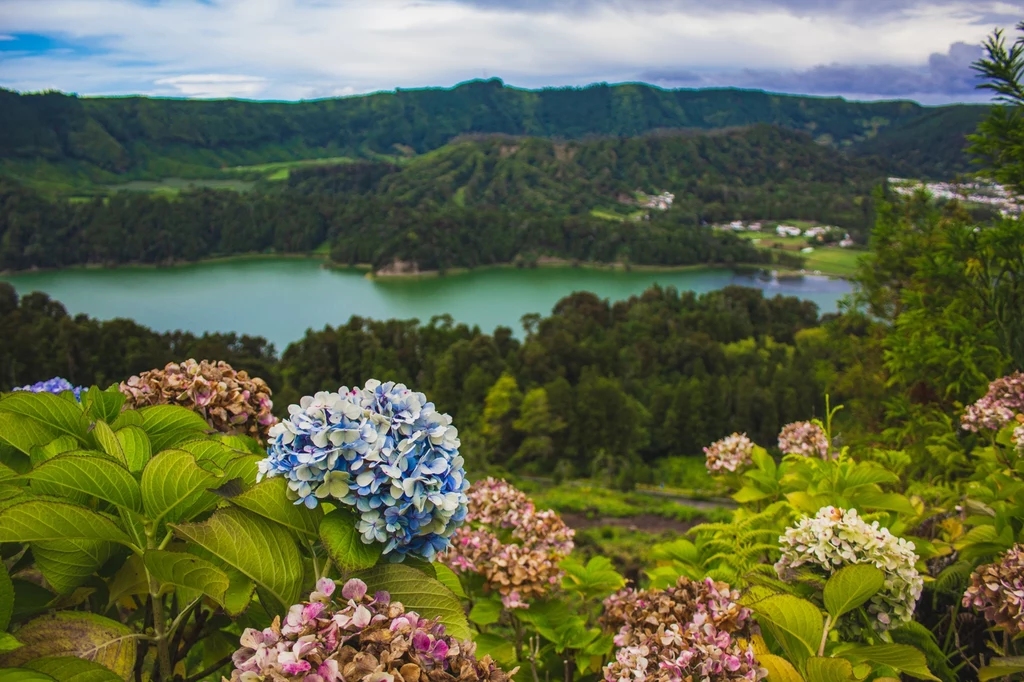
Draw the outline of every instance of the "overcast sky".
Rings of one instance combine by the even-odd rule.
[[[978,81],[969,65],[981,55],[980,43],[998,26],[1011,28],[1024,18],[1024,0],[399,0],[0,0],[0,86],[26,91],[55,89],[87,95],[135,94],[292,100],[427,86],[447,86],[478,77],[501,77],[507,84],[526,88],[640,81],[667,87],[733,86],[813,95],[840,95],[857,99],[907,98],[930,104],[988,100],[974,89]]]

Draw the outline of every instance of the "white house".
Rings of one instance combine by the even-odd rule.
[[[779,236],[785,236],[798,237],[801,235],[801,231],[798,227],[782,225],[781,224],[776,227],[776,231]]]

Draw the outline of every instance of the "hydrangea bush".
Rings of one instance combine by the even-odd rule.
[[[754,443],[744,434],[734,433],[703,449],[706,457],[706,468],[711,474],[726,472],[737,472],[751,465]]]
[[[48,393],[59,394],[68,391],[73,393],[76,400],[80,401],[82,393],[88,390],[87,388],[72,385],[69,381],[60,377],[55,377],[51,379],[20,387],[13,388],[12,391],[26,391],[36,393]]]
[[[120,384],[120,390],[127,397],[126,407],[136,409],[152,405],[179,405],[199,413],[215,431],[227,434],[247,435],[264,442],[269,429],[278,419],[272,415],[271,390],[262,379],[249,377],[246,371],[236,371],[226,362],[189,359],[181,363],[169,363],[162,369],[153,369],[132,377]]]
[[[740,594],[725,583],[706,579],[698,582],[682,576],[675,587],[664,590],[636,590],[628,587],[604,600],[605,611],[601,618],[602,626],[615,634],[616,658],[604,668],[604,679],[608,682],[623,682],[700,680],[706,682],[756,681],[767,677],[769,671],[759,666],[750,642],[752,623],[750,611],[738,604]]]
[[[923,581],[915,566],[918,558],[914,552],[915,544],[892,535],[888,529],[879,527],[879,522],[868,523],[859,517],[855,509],[845,510],[829,506],[823,508],[813,517],[805,517],[794,527],[788,528],[779,539],[782,555],[774,568],[782,580],[790,580],[798,577],[800,571],[809,569],[826,578],[843,566],[858,564],[871,564],[883,571],[885,578],[884,586],[867,604],[867,611],[874,615],[872,626],[879,632],[897,627],[912,620],[917,601],[922,593]]]
[[[342,387],[336,392],[320,392],[289,407],[289,418],[270,428],[268,457],[259,464],[259,478],[281,476],[287,478],[288,492],[295,502],[314,509],[323,499],[352,508],[358,515],[357,528],[365,544],[384,543],[383,553],[396,562],[410,554],[431,561],[449,546],[450,538],[467,516],[467,484],[457,431],[448,415],[439,413],[423,394],[414,392],[401,384],[368,380],[363,388]]]
[[[1024,372],[1015,372],[990,383],[986,395],[967,408],[961,418],[961,427],[966,430],[976,432],[983,430],[999,430],[1012,422],[1017,414],[1024,413]]]
[[[488,478],[473,485],[469,492],[467,524],[454,534],[451,550],[443,562],[458,573],[474,573],[483,577],[485,588],[500,594],[505,608],[527,608],[530,600],[543,597],[559,584],[563,573],[558,564],[572,552],[574,531],[566,526],[557,514],[550,510],[540,512],[526,495],[505,481]]]
[[[966,608],[971,607],[984,613],[987,619],[1013,636],[1024,631],[1024,547],[1018,544],[1002,555],[997,562],[980,566],[971,574],[970,585],[963,596],[962,605]]]
[[[231,682],[257,682],[261,680],[304,680],[308,682],[439,682],[445,680],[464,682],[507,682],[516,671],[504,672],[487,656],[477,659],[473,642],[457,640],[446,634],[444,625],[435,620],[427,620],[393,600],[386,591],[370,596],[365,583],[357,579],[350,580],[341,588],[341,600],[335,599],[336,584],[328,579],[321,579],[307,601],[292,606],[283,622],[279,617],[265,630],[246,629],[241,636],[241,647],[232,656]]]
[[[807,457],[829,459],[830,455],[828,438],[824,430],[816,423],[809,421],[791,423],[783,427],[778,438],[778,446],[784,454],[795,454]]]

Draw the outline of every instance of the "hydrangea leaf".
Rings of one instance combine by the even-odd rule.
[[[454,593],[458,597],[463,599],[468,598],[466,594],[459,578],[452,570],[445,565],[438,562],[432,565],[435,571],[437,580]]]
[[[862,605],[883,587],[885,578],[881,570],[865,563],[843,567],[831,576],[825,585],[823,593],[824,604],[829,614],[835,619]]]
[[[112,542],[80,539],[32,542],[32,550],[37,566],[50,585],[62,595],[70,594],[73,590],[84,583],[113,556],[116,547]]]
[[[160,582],[182,587],[204,593],[223,605],[225,593],[229,585],[228,576],[213,564],[189,553],[174,552],[159,550],[147,550],[144,556],[144,563],[151,576]]]
[[[142,426],[144,422],[142,415],[135,409],[129,409],[121,412],[117,417],[110,425],[116,431],[128,426]]]
[[[909,501],[906,496],[896,493],[864,493],[855,496],[854,500],[858,508],[865,509],[888,511],[893,511],[905,514],[914,514],[915,510]]]
[[[145,432],[137,426],[126,426],[116,431],[115,435],[124,455],[127,467],[133,473],[141,472],[152,457],[152,450],[149,438]]]
[[[757,658],[760,665],[768,671],[767,682],[804,682],[803,678],[793,666],[792,664],[782,657],[770,654],[760,654]]]
[[[40,658],[72,656],[95,662],[109,669],[122,679],[127,680],[132,676],[136,658],[137,644],[132,632],[129,628],[115,621],[92,613],[73,611],[60,611],[53,614],[41,617],[27,623],[18,630],[18,638],[24,646],[0,658],[0,665],[18,667]]]
[[[149,579],[141,556],[137,554],[132,554],[108,582],[108,606],[112,606],[123,598],[148,594],[149,590]]]
[[[284,528],[248,511],[236,508],[220,509],[204,522],[174,526],[178,535],[197,544],[228,565],[235,568],[266,590],[285,605],[297,603],[301,592],[303,574],[301,556],[293,538]]]
[[[439,618],[441,623],[445,625],[447,633],[457,639],[471,639],[471,632],[462,605],[458,598],[440,582],[426,576],[417,570],[398,564],[382,564],[360,573],[356,576],[365,582],[370,592],[384,590],[389,592],[393,601],[401,602],[409,611],[414,611],[428,619]]]
[[[44,673],[23,668],[0,668],[0,682],[56,682],[55,679]]]
[[[31,418],[16,413],[0,412],[0,439],[27,455],[31,456],[33,448],[37,446],[42,446],[54,440],[60,435],[58,431]]]
[[[30,499],[11,506],[0,512],[0,542],[38,542],[75,539],[106,541],[132,546],[129,537],[111,519],[86,508],[71,504],[46,500]]]
[[[0,654],[6,653],[14,650],[24,645],[11,634],[6,632],[0,632]]]
[[[48,590],[30,581],[14,578],[12,582],[15,596],[11,622],[20,623],[45,611],[56,596]]]
[[[82,393],[82,404],[87,414],[94,419],[101,420],[108,423],[116,419],[119,415],[127,397],[115,387],[103,391],[97,386],[93,386],[88,390]]]
[[[80,658],[67,656],[47,657],[33,660],[26,664],[25,668],[48,675],[58,682],[118,682],[121,678],[109,669],[98,663]]]
[[[508,667],[514,665],[516,658],[515,648],[511,640],[507,637],[492,633],[479,633],[473,638],[476,645],[476,655],[478,659],[484,656],[488,655],[501,666]]]
[[[71,452],[80,451],[80,444],[78,440],[70,436],[60,436],[42,446],[33,447],[30,458],[32,466],[38,466],[43,463],[60,455]]]
[[[500,619],[501,613],[503,609],[501,602],[496,599],[480,599],[473,605],[468,617],[471,622],[481,626],[485,626],[497,623]]]
[[[890,667],[900,672],[919,679],[938,680],[928,669],[925,656],[921,651],[912,646],[903,644],[882,644],[878,645],[856,645],[843,649],[839,655],[855,664],[863,662],[867,662]]]
[[[10,623],[13,611],[15,598],[13,586],[5,564],[0,563],[0,631],[6,631]]]
[[[287,480],[279,477],[264,480],[238,496],[231,498],[231,503],[260,515],[304,536],[316,539],[324,514],[322,508],[309,509],[303,505],[295,505],[287,497]],[[361,566],[357,568],[365,568],[368,566]]]
[[[210,429],[209,425],[201,416],[190,410],[183,407],[171,405],[158,405],[143,408],[138,411],[143,418],[142,428],[150,438],[153,451],[157,452],[189,440],[193,440],[200,434]]]
[[[1024,672],[1024,657],[996,657],[991,659],[990,665],[981,668],[978,673],[979,682],[986,682],[989,680],[1005,677]]]
[[[43,463],[24,476],[33,481],[41,481],[103,500],[112,504],[136,511],[141,511],[142,507],[141,491],[138,483],[126,468],[113,461],[100,457],[71,454],[58,456]]]
[[[216,474],[200,466],[193,455],[182,450],[172,449],[162,451],[149,461],[142,473],[141,486],[142,501],[147,517],[155,523],[188,520],[200,512],[214,508],[219,498],[208,490],[217,486],[223,477],[220,471]]]
[[[49,430],[79,438],[85,436],[86,426],[83,410],[79,404],[49,393],[14,392],[0,399],[0,412],[24,416],[43,424]]]
[[[807,682],[853,682],[858,679],[854,674],[853,667],[850,662],[842,658],[812,657],[806,661]]]
[[[760,624],[772,632],[784,649],[790,659],[800,664],[816,651],[820,645],[823,629],[823,617],[818,608],[806,600],[787,594],[780,594],[750,604],[750,608],[754,611]]]
[[[341,570],[350,572],[366,569],[375,565],[381,555],[383,548],[381,543],[365,544],[356,528],[357,518],[346,509],[336,509],[323,517],[319,527],[319,535],[330,557]]]

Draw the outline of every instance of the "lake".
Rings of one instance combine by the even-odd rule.
[[[433,316],[448,313],[456,320],[491,331],[498,325],[508,326],[521,336],[520,318],[527,313],[549,314],[556,302],[573,291],[590,291],[605,299],[622,300],[641,293],[655,283],[701,293],[734,284],[761,288],[769,296],[782,294],[814,301],[823,312],[835,312],[838,300],[853,290],[849,281],[813,276],[774,279],[711,268],[670,271],[615,271],[580,268],[542,268],[536,269],[488,268],[445,277],[372,279],[357,271],[325,269],[317,259],[253,258],[162,268],[79,269],[20,274],[0,278],[13,284],[20,295],[41,290],[64,304],[71,314],[85,313],[98,319],[129,318],[159,331],[182,329],[196,333],[233,331],[267,338],[281,351],[289,343],[302,337],[306,330],[345,323],[353,315],[381,319],[418,319],[425,323]]]

